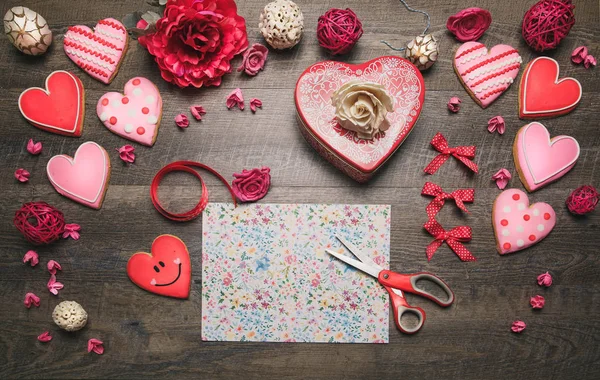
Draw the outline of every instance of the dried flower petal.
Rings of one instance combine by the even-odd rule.
[[[549,272],[544,272],[546,273],[540,274],[537,278],[537,282],[539,286],[542,286],[549,287],[552,285],[553,279]]]
[[[488,131],[493,134],[496,130],[501,135],[503,135],[505,131],[505,124],[504,120],[502,116],[495,116],[488,121]]]
[[[58,270],[62,270],[62,269],[61,265],[57,262],[53,260],[50,260],[47,264],[47,268],[49,272],[53,275],[55,275],[56,274]]]
[[[461,103],[461,100],[457,97],[451,97],[447,104],[448,108],[451,112],[455,113],[459,112]]]
[[[175,122],[178,127],[183,128],[187,128],[189,125],[189,121],[187,116],[183,114],[178,114],[175,118]]]
[[[514,321],[511,327],[511,330],[516,333],[521,333],[526,327],[526,323],[522,321],[518,320],[516,321]]]
[[[56,281],[56,275],[52,274],[47,284],[47,287],[50,292],[55,295],[58,295],[58,291],[62,289],[63,289],[64,285],[61,283]]]
[[[30,154],[35,155],[37,155],[41,153],[42,149],[42,143],[40,142],[35,143],[33,140],[34,139],[29,139],[27,146],[27,150]]]
[[[24,304],[28,309],[33,305],[37,307],[41,306],[40,305],[40,298],[36,295],[33,293],[30,292],[25,294]]]
[[[97,339],[93,338],[88,340],[88,345],[87,350],[88,348],[88,353],[93,351],[95,353],[99,355],[102,355],[104,351],[103,342]]]
[[[24,255],[23,259],[23,263],[29,263],[32,267],[36,266],[39,262],[39,257],[36,251],[30,250]]]
[[[240,88],[237,88],[233,91],[227,96],[226,103],[227,108],[230,109],[236,106],[241,110],[245,109],[244,108],[244,101],[242,93]]]
[[[262,108],[262,101],[256,98],[252,98],[250,101],[250,108],[252,112],[256,112],[257,108]]]
[[[20,168],[15,171],[15,178],[19,181],[23,183],[28,182],[29,180],[30,174],[27,170]]]
[[[120,148],[116,149],[119,153],[120,159],[128,163],[133,163],[135,160],[135,155],[134,153],[135,149],[133,146],[129,145],[125,145]]]
[[[543,308],[545,304],[545,300],[543,296],[539,295],[537,295],[535,296],[530,298],[530,305],[531,305],[533,309],[541,309]]]
[[[52,340],[52,337],[48,331],[45,331],[37,337],[37,340],[41,342],[48,342]]]
[[[193,116],[196,120],[202,120],[202,116],[206,114],[205,108],[199,105],[192,105],[190,108],[190,110]]]
[[[502,190],[507,186],[508,182],[511,178],[511,174],[507,169],[503,168],[496,173],[492,176],[492,180],[495,180],[498,187],[498,188]]]
[[[597,60],[592,55],[588,55],[584,60],[584,67],[587,69],[591,67],[595,67],[597,64]]]
[[[65,240],[66,239],[70,237],[74,240],[79,240],[80,236],[79,232],[81,228],[80,225],[76,224],[72,223],[74,224],[66,224],[64,228],[64,231],[62,236]]]
[[[572,62],[576,64],[581,64],[587,56],[588,55],[588,51],[587,47],[583,46],[579,46],[572,51],[571,58]]]

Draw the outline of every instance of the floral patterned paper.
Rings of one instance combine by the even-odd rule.
[[[353,268],[326,253],[324,249],[329,248],[341,252],[345,251],[334,235],[338,234],[345,237],[384,268],[389,266],[390,205],[344,205],[298,204],[283,205],[255,204],[240,206],[234,209],[232,204],[210,203],[203,213],[202,296],[202,340],[215,341],[323,342],[336,343],[387,343],[389,330],[389,295],[376,279]]]

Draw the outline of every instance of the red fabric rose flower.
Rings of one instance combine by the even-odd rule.
[[[243,61],[241,65],[238,69],[238,72],[244,70],[247,75],[253,76],[257,75],[259,71],[263,69],[266,60],[268,55],[268,50],[265,46],[258,43],[254,43],[243,55]]]
[[[220,85],[222,76],[231,71],[230,61],[234,56],[243,51],[248,47],[246,27],[244,18],[238,15],[236,5],[233,0],[169,0],[165,8],[163,17],[156,22],[156,32],[140,37],[138,40],[154,57],[160,69],[163,79],[180,87],[194,86],[196,87]]]
[[[490,12],[480,8],[473,7],[462,10],[454,15],[449,17],[446,25],[448,30],[455,35],[456,39],[461,42],[474,41],[480,38],[489,27],[492,20]]]
[[[242,170],[242,173],[235,173],[232,175],[236,178],[232,182],[232,188],[235,195],[241,202],[251,202],[256,201],[264,197],[269,190],[271,177],[270,176],[270,170],[267,166],[260,169],[256,168],[251,170]]]

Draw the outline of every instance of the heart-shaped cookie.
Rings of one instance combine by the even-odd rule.
[[[519,114],[520,118],[537,118],[557,116],[571,112],[578,104],[581,99],[582,93],[582,88],[580,82],[573,78],[567,77],[559,80],[559,64],[554,59],[547,57],[538,57],[532,61],[527,65],[521,78],[519,94]]]
[[[40,129],[53,133],[69,136],[78,137],[82,134],[85,109],[84,90],[81,80],[73,74],[65,71],[54,71],[46,78],[45,89],[35,87],[27,89],[21,93],[18,102],[19,108],[23,116],[33,125]]]
[[[502,192],[496,199],[493,206],[492,215],[493,225],[497,246],[498,252],[502,255],[515,252],[526,248],[537,243],[546,237],[554,227],[556,223],[556,216],[552,207],[546,203],[536,203],[529,206],[529,200],[526,193],[517,189],[509,189]]]
[[[366,182],[396,151],[414,127],[422,109],[425,92],[425,85],[420,71],[407,60],[394,56],[385,56],[357,65],[348,64],[343,62],[327,61],[314,64],[305,70],[298,79],[295,91],[295,100],[301,133],[314,149],[336,167],[357,181]],[[389,95],[394,98],[394,111],[386,114],[391,126],[388,130],[375,136],[374,140],[366,140],[358,138],[356,133],[342,128],[335,119],[335,109],[331,101],[331,94],[346,83],[353,80],[378,83],[384,86]]]
[[[141,288],[150,292],[161,295],[178,298],[188,298],[190,290],[191,276],[191,267],[189,254],[186,245],[178,237],[171,235],[161,235],[154,240],[151,249],[151,253],[135,253],[129,260],[127,266],[127,273],[132,282]]]
[[[557,136],[551,139],[548,131],[542,123],[534,122],[521,128],[517,133],[513,146],[513,155],[516,167],[521,181],[528,191],[534,191],[560,178],[573,168],[580,154],[580,148],[578,142],[570,136]]]
[[[508,45],[497,45],[488,50],[484,44],[473,41],[465,43],[459,47],[455,54],[453,63],[455,71],[461,82],[473,100],[483,108],[487,107],[509,88],[518,74],[522,60],[517,50]]]
[[[111,166],[109,157],[107,153],[101,146],[94,142],[85,142],[77,150],[73,158],[67,155],[60,155],[54,156],[47,162],[47,174],[51,183],[60,194],[86,206],[97,209],[101,207],[108,184]]]
[[[69,27],[64,37],[63,45],[66,55],[79,67],[92,77],[106,84],[110,83],[116,75],[124,57],[128,46],[128,35],[126,29],[120,21],[112,18],[106,18],[98,22],[93,30],[86,26],[82,25],[78,25]]]
[[[155,142],[157,136],[162,114],[162,98],[156,86],[146,78],[136,77],[129,80],[124,87],[124,95],[116,92],[110,92],[103,95],[97,103],[97,113],[99,118],[110,131],[120,136],[147,146],[152,146]]]

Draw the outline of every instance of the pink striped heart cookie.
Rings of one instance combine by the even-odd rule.
[[[107,18],[99,21],[93,30],[86,26],[82,25],[78,25],[69,27],[65,35],[63,42],[65,54],[79,67],[92,77],[106,84],[110,83],[116,75],[124,57],[128,46],[128,35],[126,30],[122,23],[115,19],[111,18]]]
[[[124,87],[124,95],[117,92],[108,92],[101,97],[97,104],[97,115],[106,127],[114,133],[120,136],[147,146],[152,146],[155,142],[157,136],[162,114],[162,99],[158,89],[150,80],[142,77],[136,77],[129,80]]]
[[[505,91],[509,88],[518,74],[522,60],[517,50],[508,45],[497,45],[488,51],[485,45],[478,42],[471,41],[464,44],[459,47],[455,54],[454,61],[454,68],[461,82],[473,100],[483,108],[487,107]]]

